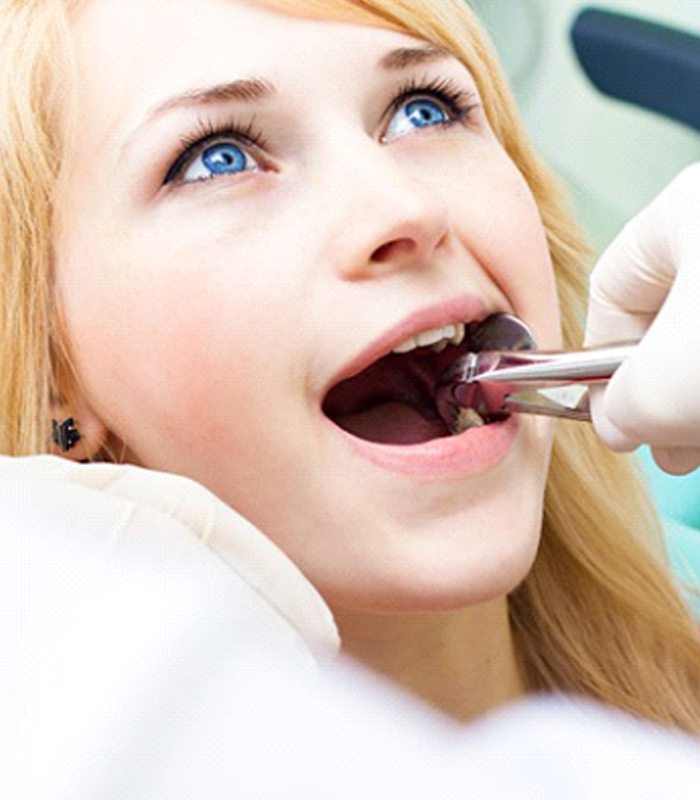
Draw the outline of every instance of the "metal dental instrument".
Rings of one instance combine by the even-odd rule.
[[[591,418],[588,391],[588,385],[607,382],[619,367],[634,351],[639,342],[623,342],[575,351],[485,351],[477,353],[469,353],[464,361],[463,383],[486,382],[514,385],[524,388],[505,397],[504,403],[507,409],[515,412],[537,414],[590,422]]]
[[[439,382],[442,403],[458,408],[460,396],[469,394],[463,390],[470,384],[487,383],[515,385],[520,390],[505,396],[504,410],[590,422],[591,418],[588,390],[588,385],[607,382],[617,369],[634,350],[638,342],[621,342],[603,346],[573,351],[537,351],[533,334],[523,321],[511,314],[496,314],[489,318],[475,331],[470,340],[470,352],[460,358],[444,373]],[[449,398],[446,402],[444,391],[449,387]]]

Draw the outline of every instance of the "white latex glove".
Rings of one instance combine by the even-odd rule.
[[[592,273],[585,345],[592,346],[626,340],[641,340],[636,352],[620,367],[607,385],[592,387],[590,392],[593,422],[597,435],[614,451],[630,451],[645,443],[651,446],[653,457],[660,468],[671,474],[686,474],[700,465],[700,163],[681,172],[653,202],[627,224],[603,254]]]

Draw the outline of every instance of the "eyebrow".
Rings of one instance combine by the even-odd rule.
[[[201,88],[190,89],[176,95],[159,104],[149,111],[143,121],[125,143],[125,148],[137,132],[168,111],[178,108],[187,108],[221,104],[229,102],[250,103],[271,99],[278,94],[276,87],[264,78],[248,78]],[[377,69],[393,72],[437,62],[454,56],[450,51],[438,44],[429,43],[419,46],[401,47],[384,54],[377,63]]]

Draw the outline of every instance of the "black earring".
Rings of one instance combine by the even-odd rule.
[[[81,437],[75,426],[75,422],[72,417],[65,420],[59,424],[54,418],[52,421],[52,438],[55,443],[60,446],[63,452],[70,450]]]

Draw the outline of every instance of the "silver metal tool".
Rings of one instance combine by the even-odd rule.
[[[608,381],[619,367],[634,350],[639,342],[630,341],[573,351],[539,351],[535,349],[535,337],[525,322],[512,314],[498,313],[488,318],[470,333],[469,350],[453,363],[436,384],[436,402],[444,418],[449,419],[464,406],[459,398],[474,398],[474,392],[465,391],[466,386],[486,383],[514,385],[518,390],[506,395],[503,410],[591,422],[588,386]]]
[[[573,351],[486,351],[468,354],[463,361],[463,375],[452,377],[462,383],[486,382],[513,385],[523,388],[506,396],[504,403],[508,410],[591,422],[588,386],[608,381],[619,367],[634,351],[639,342],[621,342],[603,346]]]

